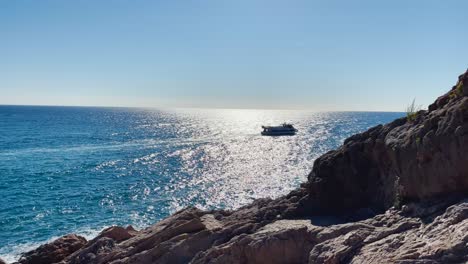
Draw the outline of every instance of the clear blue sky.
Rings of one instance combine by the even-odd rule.
[[[272,108],[304,108],[316,110],[374,110],[403,111],[413,98],[425,107],[454,84],[458,75],[468,67],[468,25],[466,16],[468,1],[422,1],[410,0],[394,1],[253,1],[249,0],[223,1],[92,1],[2,0],[0,4],[0,104],[93,105],[177,107]]]

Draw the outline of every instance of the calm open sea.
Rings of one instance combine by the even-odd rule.
[[[321,154],[340,145],[346,137],[381,123],[385,123],[404,115],[403,113],[371,112],[337,112],[323,113],[299,111],[255,110],[227,110],[175,109],[167,110],[119,108],[0,106],[0,256],[8,261],[17,260],[18,254],[56,237],[73,232],[90,237],[106,226],[131,224],[138,228],[147,226],[186,206],[193,205],[202,208],[237,208],[259,197],[277,197],[287,193],[305,180],[316,158]],[[261,125],[276,125],[285,121],[292,122],[299,131],[295,137],[260,137]]]

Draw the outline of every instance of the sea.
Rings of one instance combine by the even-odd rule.
[[[8,261],[17,260],[22,253],[68,233],[75,233],[91,238],[110,225],[131,225],[138,229],[146,227],[187,206],[194,206],[204,209],[234,209],[247,204],[255,199],[285,195],[306,180],[316,158],[342,144],[345,138],[379,124],[386,123],[404,115],[404,113],[384,112],[319,112],[291,110],[114,108],[39,106],[0,106],[0,257]],[[262,125],[276,125],[289,121],[299,130],[296,136],[270,137],[260,135]]]

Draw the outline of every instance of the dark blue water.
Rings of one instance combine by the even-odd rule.
[[[352,112],[320,113],[297,111],[249,110],[206,110],[184,109],[172,110],[109,108],[6,106],[0,106],[0,234],[0,256],[8,260],[16,259],[19,253],[58,236],[73,232],[92,237],[105,226],[130,224],[142,228],[190,204],[203,208],[235,208],[261,197],[278,197],[295,188],[306,179],[314,160],[321,154],[340,145],[346,137],[378,124],[388,122],[403,115],[403,113]],[[291,137],[263,137],[259,134],[261,124],[278,124],[286,121],[292,122],[299,130],[298,135]]]

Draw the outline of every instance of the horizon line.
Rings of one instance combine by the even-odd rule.
[[[307,108],[252,108],[242,107],[236,108],[228,107],[224,108],[220,107],[206,107],[188,106],[184,107],[178,106],[166,106],[162,107],[154,106],[122,106],[100,105],[65,105],[33,104],[4,104],[0,103],[0,107],[5,106],[31,107],[64,107],[87,108],[122,108],[145,109],[191,109],[210,110],[214,110],[218,109],[223,110],[265,110],[276,111],[280,110],[291,111],[296,111],[319,112],[368,112],[373,113],[371,112],[400,113],[404,113],[405,111],[378,110],[318,110]]]

